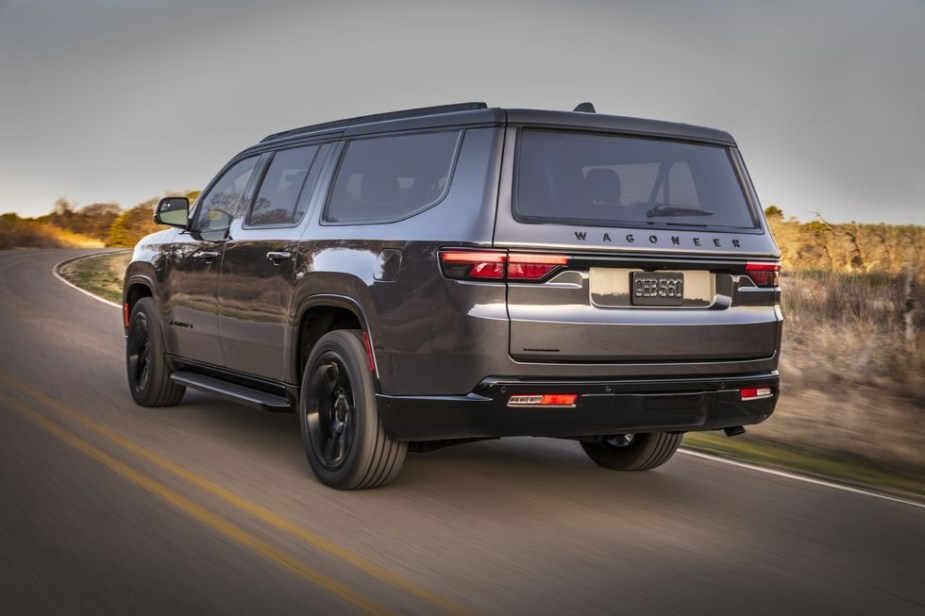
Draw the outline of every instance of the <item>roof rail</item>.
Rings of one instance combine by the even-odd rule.
[[[311,132],[332,131],[345,129],[349,126],[382,121],[409,118],[455,112],[487,109],[487,104],[483,102],[468,102],[403,110],[355,117],[341,120],[311,125],[272,134],[262,139],[260,143]]]

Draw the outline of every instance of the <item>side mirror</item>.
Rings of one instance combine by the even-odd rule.
[[[190,203],[187,197],[167,197],[160,200],[155,210],[154,217],[154,221],[159,224],[163,224],[183,229],[187,229]]]

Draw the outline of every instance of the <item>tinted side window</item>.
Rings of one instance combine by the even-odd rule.
[[[249,226],[267,226],[297,224],[307,208],[296,206],[304,201],[306,205],[310,191],[305,188],[309,185],[306,181],[318,150],[318,146],[307,147],[285,150],[276,153],[265,175],[254,203],[246,221]]]
[[[240,215],[243,195],[257,162],[257,157],[252,157],[238,162],[222,175],[216,184],[204,195],[200,197],[195,228],[201,231],[212,231],[226,229],[230,224],[231,220]]]
[[[330,222],[382,222],[400,219],[427,209],[442,199],[448,186],[461,135],[460,131],[445,132],[360,139],[350,142],[342,159],[323,220]]]

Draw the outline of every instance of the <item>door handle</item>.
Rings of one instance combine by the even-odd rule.
[[[271,251],[266,254],[267,259],[276,265],[278,265],[283,261],[290,260],[293,256],[291,252],[287,251]]]
[[[202,259],[206,261],[211,261],[219,257],[221,253],[217,251],[199,251],[193,254],[194,258]]]

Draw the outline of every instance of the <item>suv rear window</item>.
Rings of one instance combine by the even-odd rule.
[[[678,226],[753,229],[757,226],[743,192],[729,153],[723,147],[653,139],[532,130],[523,130],[519,142],[514,215],[520,222],[545,222],[620,227],[671,227]]]
[[[368,223],[393,221],[418,213],[434,205],[442,199],[448,186],[460,139],[460,131],[444,132],[360,139],[350,142],[341,162],[324,218],[328,222]]]

